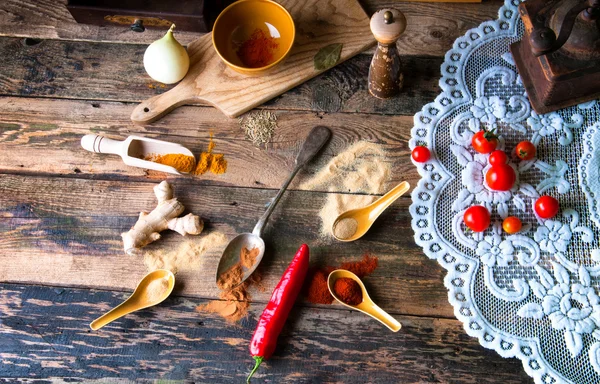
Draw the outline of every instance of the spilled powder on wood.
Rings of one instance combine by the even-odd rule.
[[[211,301],[206,304],[200,305],[195,309],[199,312],[205,312],[218,314],[228,322],[233,324],[247,316],[251,298],[248,290],[250,286],[257,286],[260,290],[262,277],[260,272],[254,272],[245,282],[232,289],[222,291],[219,297],[221,299]]]
[[[234,287],[238,285],[242,280],[243,276],[243,270],[239,261],[229,269],[220,275],[217,281],[217,286],[222,290],[229,290]]]
[[[202,237],[193,237],[187,238],[175,249],[167,250],[161,249],[144,252],[144,262],[149,271],[160,269],[166,269],[176,273],[177,271],[196,270],[200,268],[202,261],[202,257],[208,252],[226,244],[227,238],[223,233],[217,232],[212,232]]]
[[[324,188],[330,192],[347,192],[356,193],[379,194],[383,193],[390,174],[391,169],[390,162],[387,160],[385,152],[380,145],[364,141],[360,141],[350,146],[335,157],[314,176],[310,179],[301,184],[301,188],[311,190]]]
[[[314,176],[300,185],[301,189],[317,190],[324,189],[330,192],[381,194],[385,192],[391,169],[390,163],[380,145],[364,141],[360,141],[350,146],[341,153],[335,157]],[[353,195],[329,193],[326,202],[319,213],[322,222],[321,231],[321,238],[327,238],[331,236],[332,226],[336,218],[342,213],[351,209],[361,208],[368,205],[377,199],[378,196]]]

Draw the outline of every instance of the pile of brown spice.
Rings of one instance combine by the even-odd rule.
[[[255,285],[262,290],[260,283],[263,278],[257,270],[244,282],[240,284],[243,277],[243,268],[251,268],[260,251],[257,247],[249,250],[245,247],[240,251],[240,260],[218,278],[217,285],[222,291],[219,297],[221,300],[215,300],[197,307],[196,310],[202,312],[216,313],[231,323],[235,323],[246,316],[249,308],[250,296],[248,292],[249,287]]]
[[[206,312],[218,314],[231,324],[236,323],[247,315],[251,297],[248,291],[248,287],[256,285],[260,290],[262,277],[260,273],[255,272],[243,283],[232,289],[222,291],[219,296],[220,300],[214,300],[202,305],[197,306],[196,310],[200,312]],[[241,276],[240,276],[238,281],[241,280]]]
[[[378,257],[365,253],[361,261],[353,262],[347,262],[343,263],[338,267],[331,266],[317,267],[310,267],[303,290],[306,298],[309,302],[316,304],[331,304],[334,299],[331,295],[328,288],[327,281],[328,276],[333,270],[340,269],[344,269],[352,272],[360,278],[362,278],[372,273],[378,267]]]

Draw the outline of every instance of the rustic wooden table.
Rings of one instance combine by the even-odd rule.
[[[143,261],[123,254],[120,234],[134,223],[139,213],[156,205],[151,187],[164,177],[126,166],[116,157],[94,155],[81,150],[79,137],[90,132],[119,137],[135,134],[183,143],[196,153],[206,148],[212,131],[218,151],[224,153],[230,164],[226,174],[192,178],[168,177],[186,207],[206,220],[208,228],[231,235],[251,228],[290,171],[300,142],[314,125],[329,125],[335,134],[320,160],[307,167],[309,175],[352,142],[363,139],[384,145],[393,161],[393,181],[417,182],[419,176],[409,159],[408,141],[414,113],[438,94],[439,66],[455,38],[485,20],[494,19],[502,2],[495,0],[477,4],[408,3],[382,0],[361,1],[368,13],[392,5],[406,13],[408,28],[398,43],[405,69],[405,91],[393,100],[381,101],[369,96],[365,85],[372,51],[360,55],[267,103],[264,107],[275,112],[279,121],[273,145],[264,151],[251,147],[236,122],[210,107],[182,107],[156,123],[144,127],[134,126],[128,118],[136,103],[169,89],[150,80],[141,66],[146,45],[160,36],[161,32],[134,33],[125,28],[77,25],[65,8],[66,0],[5,0],[0,3],[0,325],[0,381],[128,379],[166,379],[205,382],[242,382],[252,365],[247,345],[270,292],[255,291],[249,317],[232,327],[218,317],[196,312],[194,307],[219,296],[213,281],[218,255],[208,257],[201,272],[184,275],[173,296],[159,306],[129,316],[96,333],[89,331],[89,322],[125,298],[146,271]],[[408,211],[409,195],[392,206],[361,241],[312,247],[311,261],[332,264],[356,259],[368,251],[379,257],[380,267],[366,281],[374,299],[404,325],[396,335],[369,318],[336,305],[321,306],[300,302],[293,310],[274,357],[258,372],[256,382],[354,382],[419,382],[502,383],[531,382],[517,359],[503,359],[468,336],[453,315],[442,281],[446,273],[414,244]],[[300,243],[311,243],[319,229],[318,212],[327,194],[321,191],[300,189],[297,182],[283,199],[265,233],[269,250],[263,261],[264,283],[271,291]],[[177,37],[186,44],[199,34],[181,32]],[[177,243],[178,234],[165,234],[164,244]]]

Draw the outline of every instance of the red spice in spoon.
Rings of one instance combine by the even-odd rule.
[[[334,291],[338,297],[345,303],[349,305],[358,305],[363,301],[362,290],[359,284],[354,280],[350,278],[338,278],[334,283]]]

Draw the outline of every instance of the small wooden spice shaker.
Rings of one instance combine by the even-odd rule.
[[[401,71],[401,67],[400,58],[396,46],[396,42],[406,28],[406,19],[402,12],[391,8],[377,11],[371,18],[370,25],[371,30],[375,38],[379,42],[370,66],[368,78],[368,84],[369,92],[375,97],[384,99],[389,98],[397,94],[403,86],[403,75]]]

